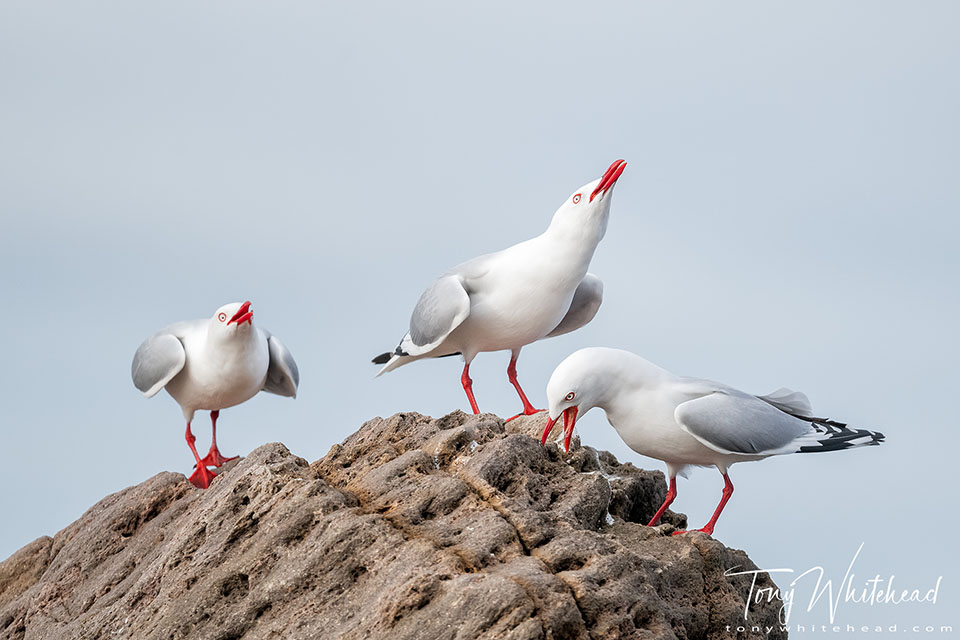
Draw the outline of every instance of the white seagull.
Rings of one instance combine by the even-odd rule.
[[[180,404],[186,421],[186,440],[196,460],[196,469],[189,479],[197,487],[206,489],[214,476],[206,466],[218,467],[232,458],[224,458],[216,446],[216,423],[220,410],[242,403],[262,390],[282,396],[296,397],[299,380],[298,368],[291,354],[281,342],[267,331],[253,326],[251,302],[225,304],[216,311],[212,318],[181,322],[169,326],[144,341],[136,351],[132,364],[132,376],[135,386],[149,399],[163,387]],[[212,443],[207,457],[200,459],[190,425],[197,410],[209,410],[212,423]]]
[[[602,177],[583,186],[570,195],[555,213],[547,230],[541,235],[498,252],[482,256],[456,266],[435,281],[421,296],[412,314],[409,330],[394,351],[378,355],[372,362],[385,365],[377,376],[421,358],[462,355],[465,363],[460,380],[474,413],[480,412],[472,390],[469,366],[479,352],[511,350],[511,357],[507,371],[509,380],[519,394],[525,416],[536,412],[517,380],[516,363],[522,347],[544,338],[565,334],[581,327],[593,319],[602,301],[602,281],[587,270],[595,250],[606,231],[613,188],[626,166],[626,161],[618,160],[611,164]]]
[[[564,416],[564,446],[567,451],[577,417],[596,407],[603,409],[609,422],[628,446],[636,452],[666,462],[669,479],[669,489],[665,501],[647,525],[654,527],[677,495],[675,476],[687,465],[715,466],[723,476],[725,484],[720,502],[710,521],[700,531],[712,534],[716,521],[733,492],[733,486],[727,473],[729,466],[738,462],[760,460],[774,455],[834,451],[858,446],[877,445],[884,441],[884,434],[858,429],[828,419],[813,417],[810,403],[804,394],[783,388],[764,396],[751,395],[723,384],[703,379],[677,376],[630,352],[607,348],[586,348],[575,352],[558,365],[547,385],[549,417],[542,439],[543,445],[559,416]]]

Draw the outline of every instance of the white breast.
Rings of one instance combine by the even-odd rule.
[[[269,354],[267,342],[257,330],[251,326],[248,339],[231,341],[225,344],[212,345],[208,343],[205,332],[190,333],[182,338],[187,358],[183,370],[166,386],[167,390],[181,406],[188,419],[196,410],[218,410],[237,405],[251,398],[263,388],[269,364]]]
[[[578,261],[565,261],[564,256],[551,253],[542,238],[536,238],[502,252],[470,293],[471,307],[469,316],[448,339],[448,343],[461,345],[467,351],[477,352],[519,348],[543,338],[559,324],[568,310],[575,291],[586,272],[586,266]]]

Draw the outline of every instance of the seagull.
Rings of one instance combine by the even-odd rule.
[[[567,451],[577,418],[595,407],[603,408],[609,422],[628,446],[636,452],[666,462],[670,486],[664,502],[648,524],[654,527],[677,495],[676,476],[688,465],[716,467],[725,479],[722,497],[711,519],[700,531],[712,534],[717,520],[734,490],[727,471],[733,463],[760,460],[775,455],[837,451],[859,446],[878,445],[886,439],[882,433],[850,428],[833,420],[814,417],[809,400],[803,393],[781,388],[768,395],[755,396],[711,380],[677,376],[630,352],[607,348],[584,348],[573,353],[557,366],[547,385],[549,416],[542,438],[543,445],[561,414],[564,419],[564,446]]]
[[[173,324],[146,339],[136,351],[132,364],[132,377],[135,385],[148,399],[164,388],[179,403],[187,422],[185,438],[196,460],[196,469],[189,479],[198,488],[207,488],[214,475],[206,466],[218,467],[233,458],[224,458],[217,447],[216,424],[220,410],[245,402],[261,390],[287,397],[296,397],[299,380],[298,368],[291,354],[279,340],[264,329],[254,326],[250,300],[243,303],[230,303],[219,308],[210,319],[201,319]],[[209,410],[212,424],[212,442],[208,455],[201,459],[196,450],[190,425],[197,410]]]
[[[621,159],[612,163],[602,177],[583,186],[570,195],[555,213],[547,230],[541,235],[498,252],[481,256],[456,266],[433,282],[422,294],[412,314],[409,330],[394,351],[384,353],[373,359],[373,364],[384,364],[377,376],[419,359],[462,355],[464,360],[461,382],[474,414],[480,413],[469,374],[470,364],[478,353],[505,350],[512,352],[507,373],[522,402],[524,415],[532,415],[538,411],[529,401],[517,378],[516,364],[522,347],[544,338],[562,335],[584,326],[593,319],[602,302],[603,281],[587,271],[595,250],[606,231],[613,188],[626,167],[626,162]]]

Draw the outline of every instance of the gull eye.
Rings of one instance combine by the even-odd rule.
[[[573,392],[569,392],[565,397],[565,401],[569,401],[568,402],[573,400],[575,396],[575,393]]]
[[[227,317],[226,314],[221,312],[218,317],[219,321],[222,322],[226,321]]]
[[[572,200],[573,204],[577,204],[580,202],[581,198],[582,197],[580,193],[578,193],[573,196]]]

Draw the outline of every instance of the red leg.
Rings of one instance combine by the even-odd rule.
[[[659,509],[650,521],[647,526],[652,527],[658,524],[663,514],[672,503],[677,496],[676,483],[675,477],[671,477],[668,491],[665,500]]]
[[[516,364],[519,354],[518,352],[513,352],[507,371],[509,380],[516,390],[523,404],[523,412],[508,419],[508,421],[512,420],[522,415],[533,415],[539,411],[530,403],[521,387],[517,378]]]
[[[204,465],[218,467],[230,460],[236,459],[236,456],[227,458],[224,458],[218,450],[216,436],[216,422],[219,416],[219,410],[214,410],[210,414],[212,425],[212,442],[211,447],[207,455],[203,460]]]
[[[191,431],[190,423],[188,421],[185,436],[186,440],[196,460],[196,468],[193,474],[189,478],[190,482],[199,488],[205,489],[209,487],[210,482],[216,475],[207,470],[199,456],[195,447],[195,437]]]
[[[716,523],[725,505],[733,493],[734,488],[727,474],[725,472],[723,475],[725,481],[725,485],[723,490],[721,499],[712,517],[705,527],[698,530],[712,535]],[[673,535],[684,533],[686,531],[676,531]]]
[[[469,376],[469,363],[465,363],[465,364],[461,378],[461,382],[464,390],[465,391],[471,405],[472,410],[474,414],[479,414],[480,411],[472,390],[472,380]]]

